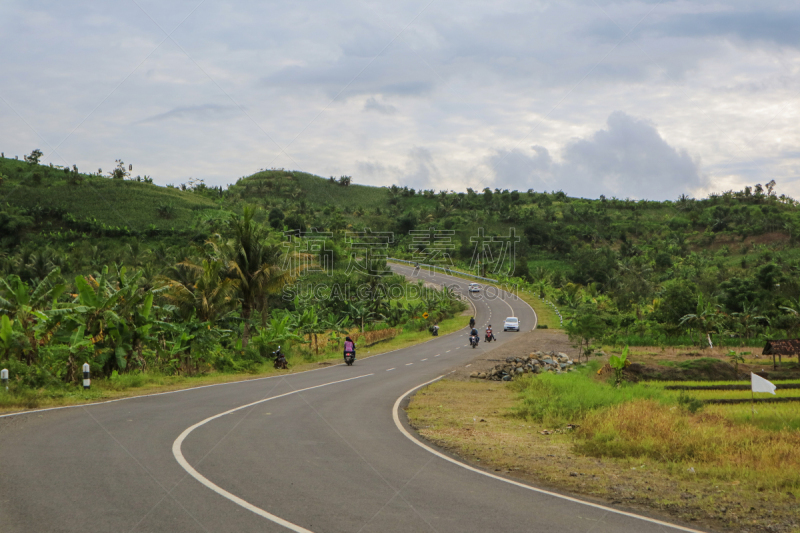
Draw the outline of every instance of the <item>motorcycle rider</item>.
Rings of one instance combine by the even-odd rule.
[[[344,355],[346,358],[348,354],[352,354],[352,357],[355,358],[356,345],[353,341],[348,335],[345,340],[344,347]]]
[[[284,355],[281,351],[281,347],[279,345],[278,348],[273,354],[274,358],[274,369],[288,369],[288,363]]]
[[[469,327],[473,329],[474,329],[475,325],[475,321],[474,317],[471,317],[469,323]]]
[[[479,340],[479,334],[477,329],[473,327],[472,328],[470,334],[471,339],[474,338],[475,345],[476,344],[477,344]]]
[[[486,342],[490,342],[491,340],[495,340],[496,342],[496,338],[493,334],[493,333],[491,325],[490,323],[487,327],[485,334],[485,338]]]
[[[436,323],[435,321],[432,327],[432,335],[434,336],[438,336],[439,327],[438,324],[438,320]]]

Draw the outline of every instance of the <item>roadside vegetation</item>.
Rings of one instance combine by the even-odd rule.
[[[663,383],[626,383],[615,387],[613,377],[597,375],[598,365],[593,364],[573,373],[532,375],[510,383],[475,381],[440,381],[418,392],[407,409],[410,421],[422,436],[485,468],[584,494],[604,497],[616,503],[655,508],[685,520],[706,522],[710,527],[739,531],[745,528],[761,531],[796,531],[796,499],[800,494],[800,413],[796,404],[757,404],[754,413],[750,404],[702,405],[707,392],[666,390]],[[716,395],[731,395],[729,390]]]
[[[237,376],[270,374],[274,351],[280,346],[294,370],[338,357],[345,335],[354,338],[361,356],[430,339],[430,326],[439,321],[441,335],[456,329],[454,318],[468,308],[458,295],[445,289],[413,283],[388,271],[385,259],[367,250],[355,255],[344,228],[328,233],[322,253],[313,253],[298,235],[287,240],[285,232],[307,229],[299,214],[242,202],[234,193],[250,185],[234,186],[232,193],[196,182],[174,187],[157,187],[148,177],[131,177],[132,167],[119,160],[108,176],[80,174],[77,169],[42,166],[36,150],[22,161],[0,158],[1,190],[5,203],[0,213],[0,365],[10,371],[9,391],[0,391],[0,408],[54,405],[129,394],[133,389],[151,390],[230,380]],[[82,364],[90,364],[93,390],[82,392]],[[286,187],[280,179],[272,181],[277,188]]]

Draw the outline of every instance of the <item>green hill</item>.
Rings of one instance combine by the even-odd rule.
[[[386,188],[352,184],[345,186],[336,181],[297,171],[270,170],[260,172],[241,179],[227,190],[229,194],[237,195],[246,200],[261,202],[279,199],[293,203],[303,201],[312,206],[341,206],[372,207],[387,204]]]
[[[207,196],[142,182],[76,173],[70,170],[30,164],[12,159],[0,159],[0,174],[3,178],[0,188],[0,202],[49,218],[51,222],[60,221],[62,229],[67,229],[87,220],[94,220],[109,227],[127,228],[135,234],[152,229],[163,231],[179,231],[188,229],[198,217],[208,211],[218,211],[220,206]]]
[[[774,182],[697,199],[685,197],[663,202],[600,197],[596,200],[569,197],[562,192],[491,190],[441,191],[413,189],[399,186],[371,187],[296,171],[270,170],[243,177],[227,189],[207,187],[201,183],[172,189],[130,179],[116,179],[1,158],[0,270],[33,279],[46,269],[29,270],[38,252],[70,256],[64,271],[89,272],[99,260],[151,265],[156,274],[176,260],[191,254],[191,248],[224,228],[224,221],[248,204],[259,208],[255,220],[270,227],[272,241],[279,242],[285,230],[315,228],[332,233],[340,250],[348,246],[344,232],[370,230],[394,233],[389,253],[396,257],[425,258],[425,244],[414,241],[410,230],[452,230],[447,251],[460,268],[469,268],[479,233],[494,247],[493,260],[503,256],[502,265],[482,262],[487,274],[500,276],[511,267],[510,254],[502,255],[496,245],[512,232],[520,239],[515,248],[515,274],[562,307],[567,316],[578,316],[581,309],[593,317],[603,317],[604,331],[653,343],[692,341],[686,335],[698,335],[699,324],[712,323],[716,335],[732,339],[800,334],[800,247],[800,213],[794,199],[774,193]],[[680,319],[701,309],[712,321],[696,320],[692,329]]]

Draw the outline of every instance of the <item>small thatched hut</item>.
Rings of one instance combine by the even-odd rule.
[[[782,361],[782,355],[796,355],[798,358],[798,363],[800,363],[800,339],[788,339],[784,340],[771,340],[767,342],[762,352],[763,355],[773,355],[773,368],[777,368],[775,356],[778,356],[778,360]]]

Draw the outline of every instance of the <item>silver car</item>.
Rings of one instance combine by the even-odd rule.
[[[503,331],[519,331],[520,329],[519,321],[517,317],[509,317],[505,319]]]

